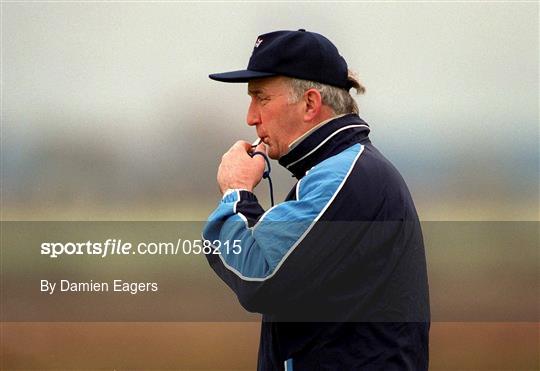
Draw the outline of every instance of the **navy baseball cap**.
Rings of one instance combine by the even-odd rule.
[[[276,31],[258,36],[256,41],[247,68],[248,69],[208,75],[211,79],[224,82],[234,83],[247,82],[253,79],[280,75],[323,83],[348,90],[351,86],[348,78],[348,68],[346,62],[332,42],[320,34],[301,29],[297,31]]]

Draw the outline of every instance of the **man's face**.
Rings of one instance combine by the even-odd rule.
[[[278,159],[283,155],[288,152],[290,143],[302,134],[302,120],[303,116],[301,99],[298,103],[289,103],[289,88],[285,77],[270,77],[250,81],[248,85],[248,94],[251,98],[251,102],[247,114],[247,124],[256,127],[257,134],[267,146],[268,156],[273,159]]]

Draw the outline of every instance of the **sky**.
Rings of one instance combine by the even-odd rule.
[[[253,140],[256,133],[244,123],[248,100],[245,84],[223,84],[208,79],[208,74],[245,68],[257,36],[274,30],[303,28],[328,36],[367,88],[366,95],[358,97],[362,118],[370,124],[372,141],[401,171],[410,188],[423,220],[538,220],[539,160],[538,89],[538,2],[326,2],[322,3],[302,2],[28,2],[2,2],[1,99],[2,204],[6,219],[63,218],[59,210],[69,210],[68,217],[89,219],[133,215],[143,218],[204,218],[219,199],[214,177],[222,153],[238,139]],[[285,196],[295,180],[275,162],[274,169],[277,200]],[[262,183],[257,192],[267,202],[267,186]],[[124,210],[113,215],[109,210]]]

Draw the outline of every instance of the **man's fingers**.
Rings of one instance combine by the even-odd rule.
[[[260,143],[255,147],[250,143],[242,140],[238,140],[240,141],[235,142],[233,146],[230,148],[228,152],[233,152],[237,151],[249,153],[260,152],[267,154],[267,149],[266,145],[262,142]],[[262,159],[263,161],[264,163],[264,159]],[[255,156],[258,157],[260,156]]]
[[[267,154],[267,149],[266,145],[262,142],[252,151],[255,152],[257,151]]]
[[[251,148],[251,144],[248,142],[241,140],[240,140],[236,142],[231,149],[234,148],[242,149],[247,152],[249,152]]]
[[[251,154],[255,152],[261,152],[267,155],[267,148],[265,144],[261,142],[258,146],[254,148],[251,143],[241,140],[239,140],[232,145],[228,151],[223,155],[222,159],[227,156],[236,156],[240,154]],[[261,156],[253,156],[249,155],[253,158],[252,159],[256,161],[259,166],[265,166],[265,159]]]

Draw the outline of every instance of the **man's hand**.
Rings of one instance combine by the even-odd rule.
[[[250,143],[243,141],[238,141],[222,156],[222,160],[219,166],[217,176],[217,180],[222,194],[228,189],[245,189],[251,192],[262,178],[265,168],[265,161],[262,156],[257,156],[251,157],[248,153],[258,151],[266,153],[266,149],[265,144],[261,143],[253,150]]]

